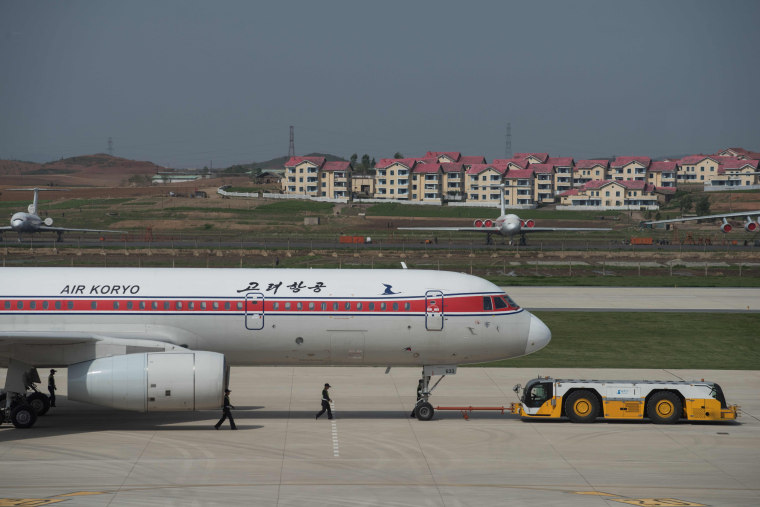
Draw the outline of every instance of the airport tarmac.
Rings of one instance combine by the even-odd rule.
[[[410,418],[419,369],[394,367],[387,375],[383,368],[340,367],[239,367],[232,370],[231,386],[238,431],[212,428],[222,411],[148,414],[114,411],[66,400],[66,370],[59,371],[59,403],[30,430],[18,430],[7,424],[0,427],[0,505],[44,505],[50,503],[87,506],[214,505],[300,506],[306,505],[483,506],[519,505],[604,506],[628,504],[678,506],[695,505],[756,506],[760,492],[760,371],[617,370],[478,368],[460,368],[455,376],[446,377],[432,396],[433,405],[508,406],[515,398],[512,387],[539,374],[565,377],[673,379],[706,378],[721,383],[729,403],[740,403],[743,412],[738,422],[662,425],[645,422],[598,422],[590,425],[565,422],[524,422],[510,414],[475,411],[467,421],[457,411],[437,411],[433,421],[423,422]],[[332,384],[336,418],[315,420],[324,381]],[[31,499],[26,503],[11,503],[9,499]]]
[[[760,312],[760,288],[712,288],[690,287],[561,287],[503,286],[502,289],[519,304],[528,310],[563,311],[632,311],[687,312]]]

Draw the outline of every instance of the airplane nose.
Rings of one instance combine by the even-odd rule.
[[[531,320],[527,343],[525,351],[525,355],[530,354],[539,350],[546,346],[551,341],[551,332],[547,326],[537,317],[531,314]]]

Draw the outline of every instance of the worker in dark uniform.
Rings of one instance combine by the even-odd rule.
[[[417,392],[417,402],[419,402],[419,400],[423,398],[424,383],[424,379],[420,378],[418,383]],[[416,417],[416,410],[417,404],[416,402],[410,415],[410,417]]]
[[[215,424],[215,429],[218,430],[225,420],[229,418],[230,426],[233,431],[237,429],[233,418],[230,409],[235,407],[231,405],[229,397],[231,390],[225,388],[225,392],[223,404],[223,414],[221,419]]]
[[[48,389],[49,393],[50,407],[56,407],[55,400],[55,392],[57,389],[54,376],[57,370],[53,369],[50,369],[50,373],[48,379]]]
[[[322,392],[322,398],[321,402],[322,406],[322,410],[316,414],[316,420],[326,411],[328,415],[328,419],[333,419],[330,404],[331,400],[328,392],[329,388],[331,387],[329,383],[325,383]]]

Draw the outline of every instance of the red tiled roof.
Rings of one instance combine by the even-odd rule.
[[[755,160],[760,158],[760,152],[755,152],[747,150],[743,148],[735,147],[737,148],[729,148],[725,149],[720,152],[721,153],[729,150],[732,151],[741,157]]]
[[[535,153],[530,152],[526,153],[515,153],[512,158],[520,159],[524,160],[532,156],[540,160],[540,163],[546,163],[549,157],[549,153]]]
[[[587,159],[585,160],[580,160],[575,162],[575,169],[589,169],[597,165],[601,165],[605,169],[609,168],[609,164],[610,164],[609,160],[603,159]]]
[[[717,163],[718,161],[718,157],[707,155],[698,154],[696,155],[692,155],[683,157],[678,161],[678,165],[689,165],[696,164],[706,159],[709,159]]]
[[[529,169],[537,173],[552,173],[554,170],[554,165],[550,163],[544,164],[531,164]]]
[[[720,164],[719,171],[732,170],[737,170],[744,167],[748,166],[756,170],[758,169],[758,160],[752,160],[742,159],[734,157],[716,157]]]
[[[677,163],[673,161],[655,161],[650,164],[649,171],[652,172],[675,172],[677,167]]]
[[[486,164],[486,158],[483,156],[463,156],[457,161],[460,163],[465,165],[482,164]]]
[[[461,163],[441,163],[440,165],[444,173],[458,172],[464,170],[463,163],[459,162]]]
[[[412,172],[415,173],[435,173],[439,172],[440,168],[440,164],[436,163],[424,163],[416,165]]]
[[[493,165],[507,166],[511,164],[515,165],[523,169],[527,169],[530,165],[530,164],[526,159],[522,158],[512,158],[510,159],[497,159],[493,160]]]
[[[491,169],[503,175],[506,171],[506,166],[499,165],[495,164],[473,164],[465,173],[469,175],[474,174],[480,174],[486,170]]]
[[[348,171],[350,168],[350,162],[346,161],[327,161],[322,168],[323,171]]]
[[[512,169],[507,172],[505,178],[509,179],[528,178],[533,177],[533,169],[532,168],[528,169]]]
[[[437,158],[433,157],[428,157],[426,158],[418,158],[414,159],[416,160],[418,164],[424,164],[428,163],[437,164],[439,163]]]
[[[638,162],[648,168],[651,163],[651,158],[643,156],[626,156],[622,157],[617,157],[610,165],[610,167],[615,168],[619,168],[623,167],[628,164],[634,162]]]
[[[305,161],[311,162],[321,168],[325,161],[325,157],[292,157],[285,163],[285,167],[293,167]]]
[[[388,158],[384,158],[377,162],[375,168],[378,169],[385,169],[396,163],[400,164],[412,170],[417,162],[417,158],[410,158],[398,159]]]
[[[647,192],[651,192],[654,190],[654,186],[643,181],[633,180],[593,180],[584,184],[580,189],[583,190],[593,190],[598,189],[613,183],[618,184],[630,190],[642,190]]]
[[[574,163],[574,159],[571,157],[549,157],[545,163],[550,164],[556,167],[573,167]]]
[[[577,189],[572,189],[563,192],[559,194],[560,198],[562,196],[573,196],[581,194],[579,193],[581,192]]]
[[[425,158],[435,158],[437,159],[442,156],[446,156],[447,157],[454,162],[458,162],[461,156],[461,152],[438,152],[428,151],[425,156]]]

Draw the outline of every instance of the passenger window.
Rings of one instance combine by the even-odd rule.
[[[356,305],[356,309],[358,310],[362,310],[363,304],[360,302],[359,301]]]
[[[11,304],[10,301],[5,301],[4,305],[5,309],[9,309],[11,308]]]
[[[188,302],[188,310],[194,310],[194,303],[195,302],[192,301]]]
[[[231,308],[230,302],[225,302],[224,309],[226,310],[230,310]]]
[[[114,301],[113,304],[113,309],[118,310],[119,308],[119,303],[118,301]],[[96,302],[93,302],[93,306],[95,303]]]
[[[304,307],[303,306],[302,302],[297,302],[296,307],[299,311],[300,310]]]
[[[380,307],[381,311],[385,311],[386,309],[386,303],[384,302],[382,302]]]
[[[240,302],[237,302],[236,306],[237,310],[242,310],[243,308],[243,303],[239,301]]]
[[[324,302],[322,302],[321,305],[321,310],[324,311],[327,309],[327,304]]]
[[[508,308],[508,305],[504,299],[500,297],[494,297],[494,303],[495,309],[499,310],[500,309],[504,309]]]
[[[43,301],[43,309],[48,309],[48,305],[49,305],[48,301]]]
[[[489,311],[493,310],[492,302],[491,298],[486,296],[487,297],[483,297],[483,310],[485,311]]]
[[[164,304],[164,310],[170,310],[170,303],[169,301],[165,301]]]
[[[55,308],[59,310],[62,306],[61,301],[56,301],[55,304]]]
[[[407,301],[404,305],[404,309],[407,311],[411,310],[410,309],[410,303],[408,302]]]
[[[139,304],[139,308],[141,309],[145,309],[146,307],[146,305],[144,301],[140,301]]]
[[[370,302],[369,305],[369,309],[370,311],[374,311],[375,307],[375,303],[374,302]]]
[[[207,307],[207,305],[205,301],[204,301],[200,303],[200,306],[202,310],[205,310]]]
[[[291,306],[291,303],[289,302],[285,302],[284,306],[285,310],[290,310]]]
[[[181,301],[177,301],[176,304],[176,309],[178,310],[182,310],[183,306]]]
[[[313,302],[309,302],[309,310],[314,310],[315,308],[315,303]]]
[[[72,301],[69,301],[67,304],[68,309],[73,309],[74,305]]]
[[[131,310],[133,307],[133,303],[132,301],[128,301],[127,304],[127,308]]]
[[[29,308],[32,309],[36,309],[36,301],[30,301]]]
[[[215,301],[212,303],[212,307],[214,310],[218,310],[219,306],[219,303]]]
[[[339,304],[338,302],[334,302],[333,305],[333,310],[335,311],[339,310]]]
[[[152,311],[153,310],[157,310],[158,308],[158,303],[157,301],[153,301],[151,304]]]
[[[17,304],[17,309],[23,309],[24,306],[22,301],[18,301]]]
[[[278,310],[279,308],[279,302],[273,302],[273,307],[272,305],[273,310]]]
[[[344,309],[346,310],[350,310],[351,308],[351,303],[349,302],[345,302],[344,305]]]
[[[394,302],[393,305],[393,311],[398,311],[399,306],[397,302]]]

